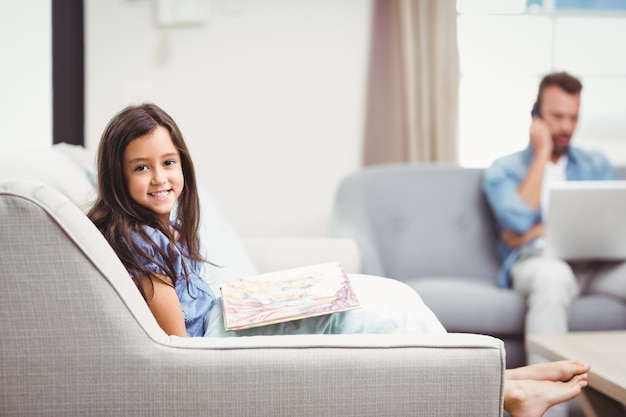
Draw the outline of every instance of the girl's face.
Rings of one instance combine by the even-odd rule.
[[[184,187],[184,178],[182,170],[180,155],[172,140],[168,130],[159,125],[153,132],[135,139],[128,144],[124,152],[123,160],[125,176],[129,193],[134,201],[157,214],[168,225],[170,214]]]

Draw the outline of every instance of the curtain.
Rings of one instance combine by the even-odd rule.
[[[374,0],[372,34],[369,69],[363,165],[398,162],[457,162],[459,60],[456,33],[456,0]]]

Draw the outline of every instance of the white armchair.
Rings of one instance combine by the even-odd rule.
[[[157,324],[147,306],[107,242],[73,201],[59,192],[64,190],[75,197],[89,191],[77,178],[81,170],[56,149],[25,160],[10,159],[0,162],[0,391],[0,415],[125,416],[442,416],[461,415],[470,417],[502,416],[504,357],[502,341],[487,336],[460,334],[416,335],[328,335],[185,339],[167,336]],[[305,242],[289,242],[289,250],[266,246],[261,239],[247,243],[259,270],[290,267],[298,263],[316,262],[336,253],[334,248],[321,250],[322,241],[310,242],[320,250],[304,250]],[[349,256],[339,259],[353,271],[356,253],[350,242],[337,242]],[[276,263],[261,261],[268,255],[281,253]],[[302,252],[320,254],[306,259]]]

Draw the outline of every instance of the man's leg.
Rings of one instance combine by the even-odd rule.
[[[579,283],[570,266],[560,259],[536,256],[519,260],[513,267],[511,271],[514,289],[527,296],[527,311],[525,321],[525,334],[565,334],[568,330],[568,313],[571,304],[580,291]],[[544,415],[552,417],[563,417],[568,415],[568,406],[566,402],[552,408]],[[547,361],[540,356],[532,354],[527,354],[527,364],[534,364],[543,363]]]
[[[580,286],[572,269],[565,261],[554,258],[537,256],[526,258],[517,262],[513,267],[511,271],[514,289],[527,297],[527,312],[525,326],[527,334],[562,334],[568,332],[568,314],[569,308],[574,299],[579,293]]]

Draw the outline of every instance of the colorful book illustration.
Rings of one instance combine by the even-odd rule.
[[[338,262],[326,263],[253,276],[226,282],[221,285],[223,316],[226,331],[239,330],[339,312],[360,307],[348,276]]]

